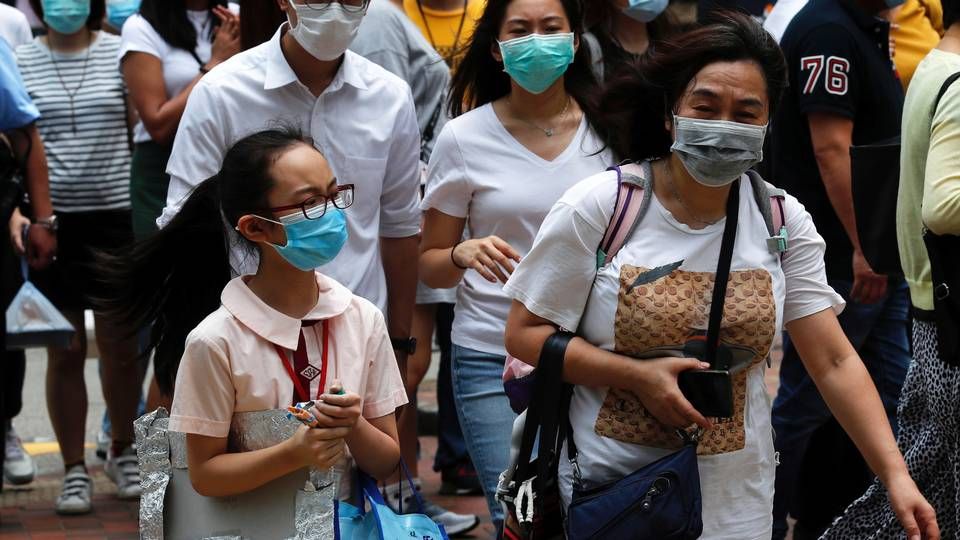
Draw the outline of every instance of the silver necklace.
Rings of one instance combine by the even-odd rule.
[[[557,128],[562,127],[562,123],[566,116],[572,98],[568,96],[568,100],[563,108],[557,121],[556,126],[545,128],[533,122],[520,117],[514,113],[514,117],[522,122],[527,124],[543,132],[548,137],[553,137],[557,132]],[[512,111],[513,109],[512,102],[509,96],[507,96],[507,102]]]
[[[80,80],[76,87],[71,91],[66,85],[61,73],[57,62],[53,54],[53,47],[49,35],[47,38],[48,50],[52,64],[62,87],[69,100],[71,124],[73,134],[77,133],[75,113],[75,106],[74,104],[76,95],[83,86],[87,72],[88,63],[92,47],[93,32],[88,30],[88,43]]]
[[[681,196],[674,180],[670,166],[670,164],[665,162],[664,165],[670,185],[674,197],[692,220],[700,224],[709,226],[717,223],[724,218],[721,217],[714,220],[706,220],[702,218],[690,209]]]

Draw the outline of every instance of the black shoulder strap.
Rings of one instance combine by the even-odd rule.
[[[530,478],[530,460],[539,431],[538,470],[539,482],[544,482],[548,475],[551,462],[555,462],[556,443],[559,439],[561,414],[566,415],[566,410],[561,411],[563,404],[563,364],[566,348],[575,335],[568,332],[557,332],[548,338],[542,348],[536,372],[535,387],[530,405],[527,410],[514,479],[520,483]]]
[[[942,98],[948,90],[953,83],[960,78],[960,71],[949,76],[945,81],[941,87],[934,102],[933,113],[935,114],[940,102]]]
[[[716,368],[716,358],[719,342],[719,335],[732,260],[739,216],[740,184],[739,179],[731,187],[727,202],[726,219],[713,292],[707,332],[706,352],[704,360]]]

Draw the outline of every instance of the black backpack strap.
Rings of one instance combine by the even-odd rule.
[[[953,83],[960,79],[960,71],[949,76],[944,82],[940,89],[934,102],[933,110],[933,114],[935,114],[940,102],[942,98],[949,89]]]

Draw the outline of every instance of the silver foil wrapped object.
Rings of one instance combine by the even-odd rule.
[[[263,539],[328,540],[334,537],[334,504],[340,479],[338,471],[303,469],[269,483],[251,492],[231,497],[203,497],[193,489],[186,466],[185,434],[168,431],[168,413],[162,408],[144,416],[135,423],[143,486],[140,515],[141,537],[147,540],[179,539],[256,540]],[[228,439],[228,452],[255,451],[273,446],[291,437],[301,424],[287,416],[283,409],[234,414]]]

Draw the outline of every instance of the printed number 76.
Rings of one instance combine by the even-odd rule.
[[[850,67],[850,61],[841,57],[831,56],[826,58],[826,67],[825,88],[828,93],[836,95],[845,95],[848,90],[848,74]],[[811,71],[803,88],[803,94],[813,94],[824,70],[824,55],[801,57],[801,71]]]

